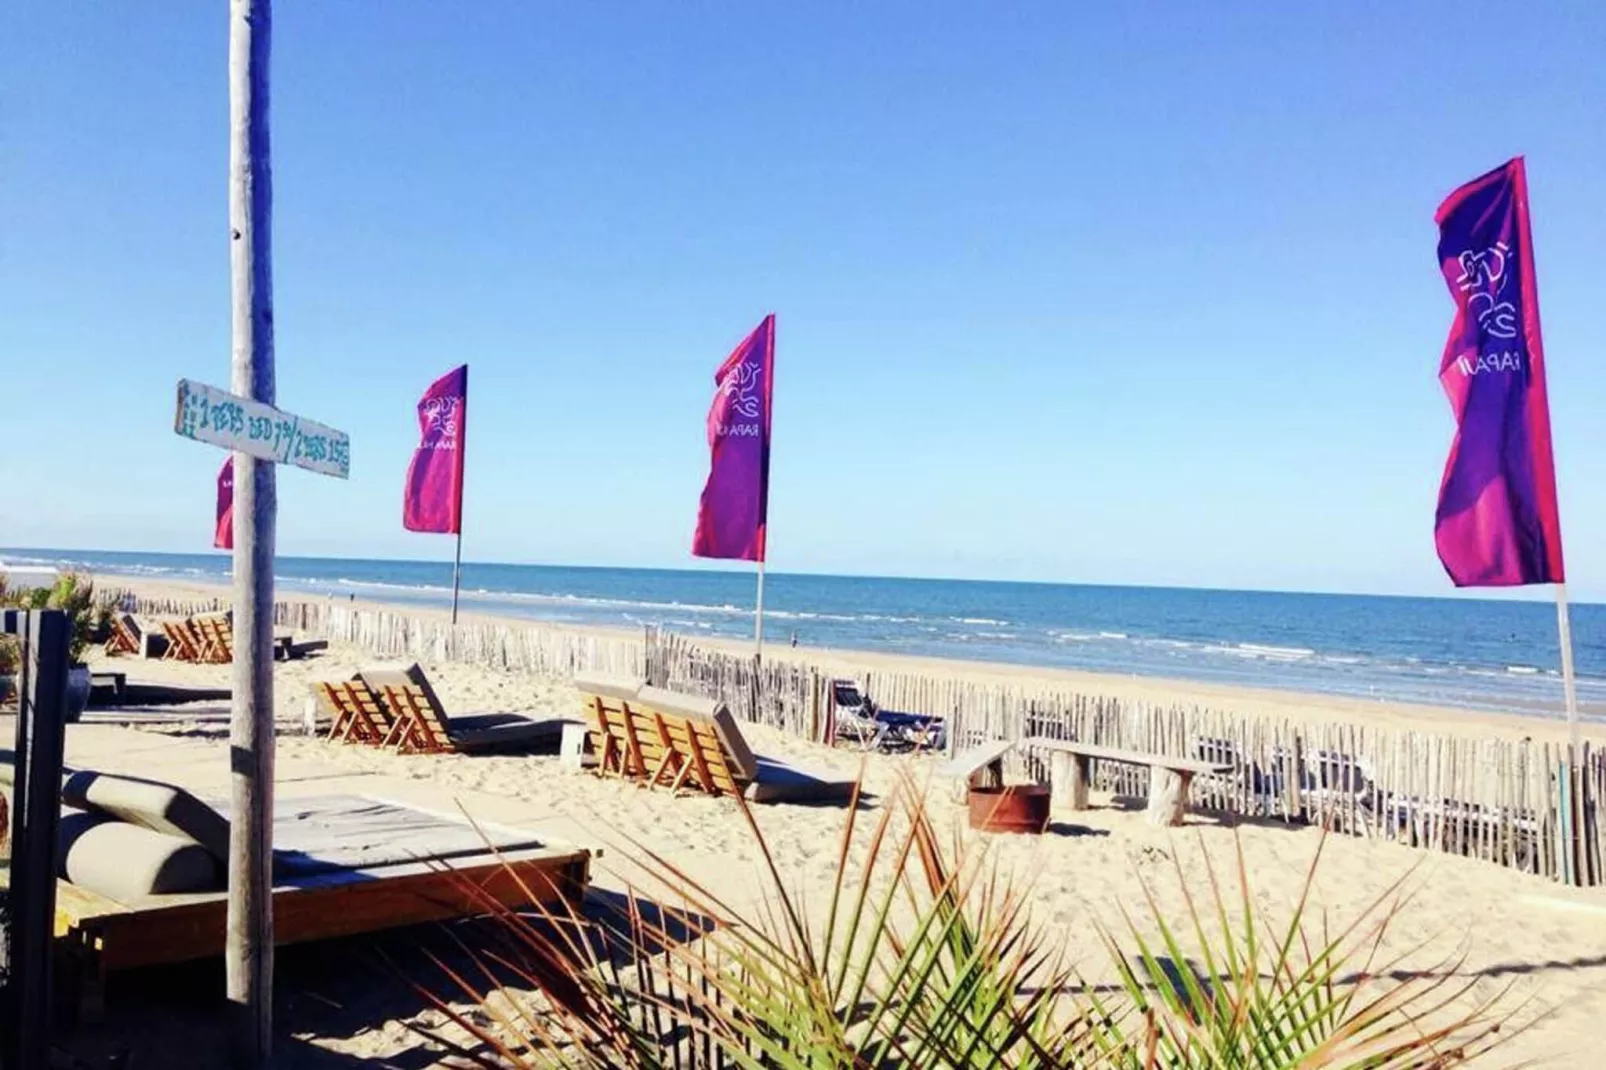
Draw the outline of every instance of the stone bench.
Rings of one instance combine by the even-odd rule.
[[[971,788],[996,788],[1004,786],[1003,769],[1004,758],[1015,749],[1015,744],[1008,741],[991,741],[960,753],[936,770],[936,776],[953,778],[955,785],[955,801],[964,803]]]
[[[1102,746],[1070,740],[1032,738],[1022,741],[1022,749],[1050,751],[1050,779],[1052,796],[1056,809],[1087,810],[1093,760],[1150,767],[1151,779],[1147,810],[1147,821],[1158,826],[1181,826],[1187,810],[1188,796],[1193,778],[1198,775],[1221,775],[1231,772],[1232,765]]]

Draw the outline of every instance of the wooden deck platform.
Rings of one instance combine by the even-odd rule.
[[[589,881],[592,850],[540,842],[532,833],[496,826],[472,826],[461,820],[381,800],[339,796],[347,807],[330,811],[331,799],[296,799],[281,803],[275,822],[276,839],[285,849],[276,851],[275,936],[278,945],[310,942],[486,913],[485,896],[511,907],[580,899]],[[63,881],[57,881],[56,934],[70,954],[89,963],[92,974],[222,955],[227,893],[152,895],[125,903]],[[0,869],[0,883],[9,880],[9,869]]]

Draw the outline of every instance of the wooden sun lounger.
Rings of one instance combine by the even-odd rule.
[[[536,719],[512,713],[496,713],[449,717],[422,669],[415,664],[404,670],[366,670],[359,675],[395,723],[389,739],[403,753],[503,753],[524,752],[547,747],[555,748],[565,722],[561,719]]]
[[[817,775],[779,761],[754,755],[727,707],[716,701],[650,687],[636,688],[631,681],[583,675],[575,679],[598,760],[596,771],[603,776],[615,775],[675,791],[694,790],[715,796],[740,794],[754,802],[818,802],[847,800],[852,795],[854,782]]]
[[[547,842],[532,832],[466,821],[383,800],[355,795],[276,800],[274,914],[276,943],[281,945],[335,938],[490,912],[494,903],[516,908],[538,903],[579,902],[589,882],[591,850]],[[227,892],[146,895],[122,902],[59,879],[57,886],[56,935],[76,962],[89,967],[88,986],[94,990],[110,971],[219,956],[224,950]],[[9,869],[0,868],[0,882],[9,883]]]
[[[199,663],[202,659],[202,642],[199,636],[194,630],[191,620],[161,620],[158,624],[167,642],[167,647],[162,660],[176,660]]]
[[[109,657],[123,654],[138,655],[141,651],[141,637],[136,623],[130,614],[121,614],[112,618],[110,635],[106,641],[104,649]]]
[[[313,685],[317,701],[330,720],[327,739],[340,742],[354,742],[378,746],[391,745],[399,726],[373,694],[365,683],[358,679],[349,681],[325,681]]]
[[[233,640],[232,623],[229,618],[218,616],[193,617],[190,623],[200,639],[199,660],[209,664],[225,664],[233,662]]]

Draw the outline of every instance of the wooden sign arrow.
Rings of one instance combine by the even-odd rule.
[[[208,385],[181,378],[177,387],[177,405],[174,429],[177,434],[279,464],[286,464],[341,478],[349,477],[349,436],[345,433],[282,411],[264,403],[237,396]]]

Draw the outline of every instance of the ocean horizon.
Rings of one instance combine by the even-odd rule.
[[[1088,585],[1010,581],[839,576],[771,572],[765,580],[765,642],[902,654],[1276,689],[1560,717],[1563,707],[1554,607],[1549,601]],[[692,636],[752,637],[754,576],[746,571],[463,563],[463,609],[561,624],[626,628],[655,626]],[[451,603],[450,562],[283,556],[276,559],[276,585],[287,592],[435,607]],[[138,578],[223,584],[230,578],[230,555],[0,548],[0,561]],[[1574,604],[1572,620],[1579,703],[1597,721],[1606,713],[1606,604]]]

